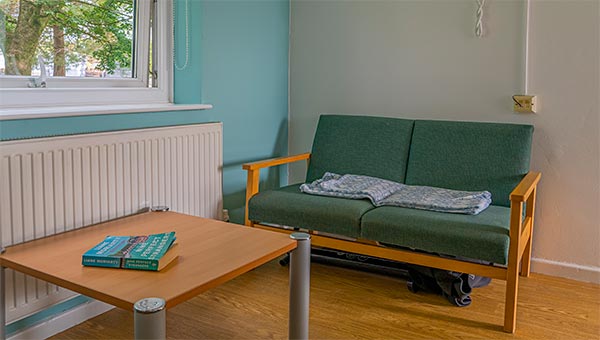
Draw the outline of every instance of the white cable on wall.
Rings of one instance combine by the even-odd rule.
[[[173,23],[174,21],[173,28],[172,36],[173,46],[173,60],[174,66],[176,70],[180,71],[184,70],[187,66],[189,61],[189,21],[188,4],[188,0],[184,0],[185,6],[185,62],[183,66],[178,66],[176,57],[175,48],[175,20],[176,4],[174,0],[172,8],[173,10]]]
[[[529,48],[530,40],[529,42],[530,30],[530,18],[531,4],[531,0],[526,0],[526,8],[525,31],[525,48],[524,55],[525,53],[524,60],[524,93],[528,95],[529,79]]]
[[[478,5],[477,14],[476,26],[475,31],[477,37],[482,37],[483,33],[483,22],[482,24],[483,16],[483,10],[485,3],[486,0],[476,0]]]

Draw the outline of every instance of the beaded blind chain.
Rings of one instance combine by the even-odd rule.
[[[176,57],[175,48],[175,28],[176,6],[176,2],[177,1],[173,0],[173,4],[172,8],[173,12],[173,23],[174,21],[172,34],[173,48],[173,60],[174,66],[176,70],[181,71],[187,67],[189,59],[189,25],[188,4],[188,0],[184,0],[185,6],[185,62],[183,66],[178,66]]]
[[[477,14],[477,18],[475,32],[477,37],[482,37],[483,33],[483,26],[482,22],[483,14],[483,8],[486,0],[476,0],[478,5]]]

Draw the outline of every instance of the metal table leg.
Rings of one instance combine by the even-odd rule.
[[[310,283],[310,264],[311,242],[310,235],[305,233],[294,233],[289,236],[297,242],[297,248],[290,253],[290,266],[289,270],[290,280],[289,325],[289,339],[308,339],[309,331],[309,305]]]
[[[166,304],[164,299],[158,298],[147,298],[137,301],[134,305],[134,339],[166,339]]]

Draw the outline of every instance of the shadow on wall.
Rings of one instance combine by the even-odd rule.
[[[272,152],[260,157],[251,159],[238,160],[231,162],[224,162],[223,167],[224,176],[223,181],[223,187],[234,190],[225,190],[230,193],[224,195],[223,207],[228,210],[229,214],[230,222],[234,223],[243,224],[244,220],[246,187],[245,186],[247,175],[246,171],[241,168],[244,163],[259,161],[265,159],[279,157],[287,155],[287,135],[288,137],[287,119],[280,124],[274,145],[275,146]],[[266,168],[261,170],[260,190],[265,190],[277,188],[287,184],[287,164],[274,167]],[[244,182],[233,188],[228,188],[228,183],[237,183]],[[225,175],[226,170],[231,174]]]

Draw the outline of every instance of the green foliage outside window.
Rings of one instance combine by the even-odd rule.
[[[0,70],[0,75],[31,75],[32,70],[37,67],[38,56],[41,56],[45,64],[50,65],[54,76],[66,76],[69,69],[85,64],[85,76],[103,76],[124,70],[129,71],[127,76],[131,77],[134,28],[134,0],[0,0],[0,50],[5,60],[4,70]]]

